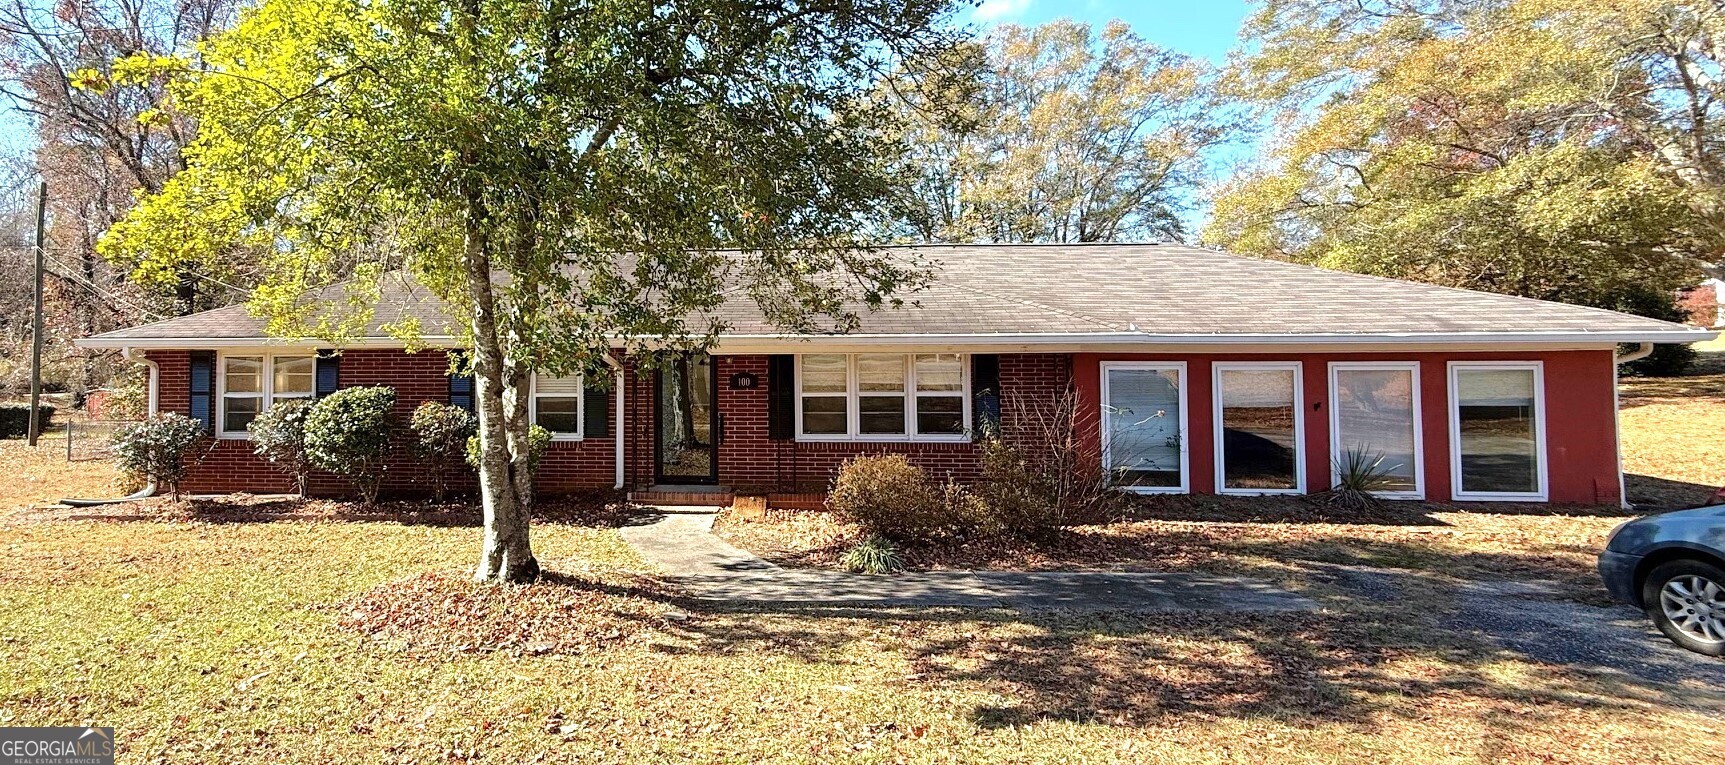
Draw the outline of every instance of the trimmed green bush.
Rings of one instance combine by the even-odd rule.
[[[255,453],[294,478],[297,490],[301,497],[305,497],[312,464],[306,443],[306,423],[315,404],[310,399],[289,399],[277,403],[258,415],[248,425]]]
[[[428,468],[435,501],[442,502],[447,489],[449,472],[464,461],[468,441],[474,436],[477,428],[477,418],[464,408],[429,400],[421,404],[413,414],[409,425],[414,437],[413,445],[416,456]]]
[[[171,412],[156,415],[140,422],[128,424],[117,429],[112,439],[118,466],[125,474],[153,482],[160,488],[166,488],[175,502],[179,500],[179,486],[186,469],[185,458],[206,435],[200,420]]]
[[[28,435],[29,413],[29,405],[25,403],[0,404],[0,438],[18,438]],[[53,417],[57,410],[54,406],[44,405],[38,407],[38,417],[39,431],[45,432],[51,423]]]
[[[318,400],[311,409],[305,424],[307,454],[315,467],[346,476],[356,487],[367,504],[375,504],[386,469],[393,428],[391,410],[396,400],[395,390],[383,386],[343,388]]]

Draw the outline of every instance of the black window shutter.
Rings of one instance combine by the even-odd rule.
[[[190,393],[189,408],[190,416],[200,421],[206,432],[213,432],[214,424],[215,352],[211,351],[190,351],[189,356],[189,389]]]
[[[770,355],[768,367],[768,435],[770,440],[792,440],[795,436],[795,408],[794,373],[795,356],[787,355]]]
[[[474,401],[474,380],[472,374],[462,374],[450,373],[447,379],[447,386],[448,400],[451,405],[461,407],[471,412],[475,410]],[[457,357],[462,352],[451,352],[450,357]],[[452,363],[458,359],[451,358]]]
[[[320,349],[317,353],[315,364],[315,380],[314,397],[319,398],[335,393],[339,386],[339,375],[340,357],[334,350]]]
[[[1001,420],[1000,371],[1000,357],[995,354],[976,354],[971,356],[971,376],[973,428],[978,434],[988,434],[998,432]]]
[[[608,422],[611,401],[609,388],[594,387],[590,385],[583,388],[583,420],[584,436],[590,438],[604,437],[609,435]]]

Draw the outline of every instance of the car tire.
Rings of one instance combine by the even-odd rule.
[[[1646,612],[1663,634],[1682,647],[1703,654],[1716,657],[1725,656],[1725,569],[1699,560],[1681,559],[1661,564],[1650,571],[1641,586],[1642,601]]]

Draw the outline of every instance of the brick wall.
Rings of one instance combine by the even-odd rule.
[[[384,484],[385,494],[416,497],[429,491],[424,475],[408,449],[405,426],[417,406],[426,401],[447,402],[447,355],[440,351],[409,353],[399,350],[349,350],[342,353],[339,387],[385,385],[394,388],[398,397],[393,413],[401,427]],[[197,449],[183,489],[195,493],[253,492],[257,493],[292,492],[292,479],[254,454],[249,440],[212,438]],[[613,440],[608,437],[591,440],[553,443],[540,467],[539,491],[552,494],[614,485]],[[158,411],[189,414],[189,353],[185,351],[150,351],[145,355],[160,368]],[[353,493],[350,484],[341,476],[320,472],[313,474],[309,491],[316,496],[339,496]],[[473,488],[475,477],[464,467],[454,479],[457,490]]]
[[[862,454],[905,454],[909,460],[940,479],[949,476],[962,480],[974,480],[979,472],[979,449],[974,443],[816,442],[776,441],[768,439],[768,355],[717,356],[720,387],[717,406],[724,421],[724,437],[719,450],[719,476],[722,485],[739,490],[791,491],[824,489],[843,461]],[[1071,382],[1071,356],[1064,354],[1002,354],[1000,374],[1003,397],[1003,430],[1009,438],[1020,431],[1012,423],[1013,402],[1053,401]],[[763,383],[752,390],[732,390],[728,384],[729,378],[740,371],[752,374]]]
[[[1618,499],[1611,354],[1610,350],[1508,353],[1308,354],[1241,355],[1189,354],[1004,354],[1000,359],[1004,437],[1030,439],[1030,410],[1049,411],[1067,390],[1073,390],[1079,431],[1095,445],[1099,362],[1106,360],[1176,360],[1188,363],[1190,489],[1201,494],[1215,491],[1210,389],[1214,361],[1297,360],[1304,362],[1307,490],[1321,490],[1329,481],[1328,361],[1408,360],[1421,362],[1425,490],[1429,500],[1443,501],[1451,497],[1445,368],[1449,360],[1542,360],[1545,364],[1550,500],[1563,503],[1614,504]],[[823,489],[844,460],[860,454],[901,453],[937,477],[974,478],[979,470],[977,446],[969,443],[803,443],[768,439],[768,357],[763,355],[717,356],[718,412],[724,423],[719,456],[719,483],[734,490],[788,492]],[[396,415],[404,422],[420,401],[447,401],[446,356],[437,351],[409,354],[397,350],[355,350],[343,354],[340,385],[383,384],[398,390]],[[197,453],[186,488],[194,492],[284,492],[292,489],[290,479],[252,454],[249,440],[209,440]],[[626,486],[641,489],[654,483],[655,374],[627,363],[622,394],[625,398]],[[614,439],[610,436],[583,441],[554,443],[540,470],[540,490],[551,493],[612,486],[614,478]],[[160,411],[189,412],[189,359],[186,351],[151,351],[146,355],[160,368]],[[398,495],[422,493],[426,487],[405,446],[400,444],[384,488]],[[321,473],[313,478],[313,494],[338,495],[352,492],[345,479]],[[731,390],[728,379],[739,371],[753,374],[762,384],[751,390]]]

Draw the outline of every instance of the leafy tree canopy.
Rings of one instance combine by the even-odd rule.
[[[1698,265],[1725,260],[1725,227],[1720,227],[1717,127],[1718,12],[1684,4],[1638,0],[1511,0],[1507,2],[1361,2],[1333,0],[1270,0],[1249,20],[1243,36],[1263,44],[1234,63],[1229,85],[1277,118],[1281,131],[1254,167],[1224,186],[1204,238],[1238,251],[1353,270],[1557,300],[1628,308],[1647,292],[1660,293],[1695,277]]]
[[[254,253],[265,266],[253,303],[276,335],[350,337],[364,327],[379,278],[403,272],[451,304],[475,373],[487,534],[479,578],[529,579],[538,571],[525,535],[531,478],[525,387],[528,371],[597,370],[606,349],[700,348],[723,326],[712,310],[727,299],[753,299],[786,329],[847,328],[862,306],[879,307],[921,283],[924,271],[866,247],[904,215],[908,199],[893,168],[900,154],[889,106],[869,96],[881,76],[912,60],[936,61],[952,37],[941,25],[953,0],[692,0],[674,3],[613,0],[266,0],[204,47],[202,69],[147,59],[116,67],[115,77],[172,77],[177,105],[200,124],[186,167],[107,235],[103,248],[151,275],[229,248]],[[355,288],[338,298],[318,289],[345,279]],[[426,328],[399,325],[390,329],[412,339]]]

